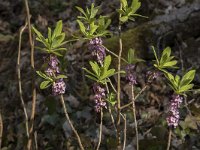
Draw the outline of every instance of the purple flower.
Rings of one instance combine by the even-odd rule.
[[[157,72],[148,71],[146,75],[147,79],[147,82],[150,83],[155,79],[156,79],[161,75],[159,74],[161,73]]]
[[[101,85],[95,84],[94,83],[93,90],[95,94],[94,98],[95,106],[95,110],[96,112],[100,112],[101,108],[108,108],[106,107],[105,96],[106,96],[105,93],[105,89],[100,86]]]
[[[62,80],[64,79],[61,79],[57,80],[57,81],[53,83],[52,89],[52,93],[55,97],[57,95],[64,94],[65,93],[66,85],[64,81]]]
[[[106,55],[105,50],[105,49],[102,44],[102,41],[100,37],[96,37],[96,38],[90,40],[89,45],[89,50],[92,51],[92,55],[96,57],[97,61],[100,63],[102,63]]]
[[[168,125],[168,126],[176,128],[178,125],[178,124],[180,117],[179,112],[180,104],[182,103],[183,99],[180,95],[173,95],[171,100],[169,110],[169,114],[167,118],[166,118]]]
[[[126,80],[130,83],[128,84],[133,85],[137,84],[137,78],[135,72],[135,65],[132,64],[128,64],[125,69],[126,71]]]
[[[52,55],[50,55],[50,58],[48,63],[51,68],[56,70],[59,62],[56,56]]]

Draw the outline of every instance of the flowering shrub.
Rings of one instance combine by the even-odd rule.
[[[155,68],[150,71],[145,72],[147,80],[144,87],[138,92],[139,83],[137,71],[136,70],[138,64],[147,62],[137,57],[134,50],[130,48],[127,54],[127,58],[122,58],[123,45],[121,33],[122,25],[130,21],[135,21],[136,17],[148,18],[137,13],[141,5],[140,0],[133,0],[130,4],[125,0],[120,0],[120,7],[117,11],[119,16],[118,24],[119,53],[116,54],[104,46],[102,39],[113,35],[109,30],[109,26],[111,23],[111,19],[106,16],[102,16],[98,14],[99,8],[92,3],[90,8],[84,9],[76,6],[81,15],[77,17],[77,23],[80,29],[80,35],[75,37],[73,40],[85,40],[88,44],[88,50],[94,58],[94,61],[89,60],[90,68],[84,67],[82,68],[86,77],[92,81],[93,101],[95,103],[93,109],[100,117],[99,129],[97,138],[98,138],[97,142],[94,142],[94,147],[91,148],[99,150],[102,142],[103,118],[105,113],[108,113],[112,122],[112,126],[115,130],[115,137],[117,145],[115,149],[125,149],[126,145],[126,111],[131,107],[134,122],[133,122],[135,130],[134,133],[135,136],[134,141],[136,149],[139,150],[139,138],[137,118],[137,108],[136,101],[149,86],[159,77],[163,78],[164,80],[168,82],[169,86],[174,93],[169,102],[169,110],[166,119],[166,125],[168,125],[169,133],[169,137],[167,149],[170,149],[171,135],[172,131],[179,126],[181,103],[182,105],[183,98],[194,86],[192,82],[195,76],[195,70],[189,70],[182,76],[177,74],[175,75],[170,71],[177,69],[178,62],[171,53],[171,48],[167,47],[163,50],[161,56],[159,57],[153,45],[152,48],[155,58],[153,61],[153,67]],[[64,97],[66,90],[66,85],[65,80],[67,76],[63,74],[60,68],[60,58],[63,58],[65,49],[64,45],[70,42],[65,40],[65,34],[62,30],[62,21],[58,21],[54,30],[48,28],[47,38],[34,27],[32,29],[36,35],[36,40],[43,46],[35,47],[45,53],[45,59],[46,69],[39,69],[36,73],[42,78],[42,82],[40,84],[40,89],[45,89],[51,87],[53,96],[59,96],[61,101],[63,111],[67,121],[74,133],[79,144],[80,149],[83,150],[87,148],[78,132],[74,126],[69,116]],[[123,89],[121,85],[124,75],[131,92],[128,100],[123,100]],[[118,58],[117,69],[112,63],[113,57]],[[123,71],[122,67],[122,60],[126,67]],[[121,127],[122,122],[124,122],[124,131]],[[122,139],[123,137],[124,144],[122,144]]]

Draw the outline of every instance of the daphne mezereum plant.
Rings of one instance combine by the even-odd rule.
[[[152,46],[156,60],[156,63],[153,65],[157,68],[162,71],[169,82],[169,86],[173,89],[174,93],[171,97],[171,99],[169,109],[169,113],[166,119],[168,125],[170,129],[169,134],[168,144],[167,148],[168,150],[170,149],[170,145],[171,139],[172,129],[176,128],[178,126],[180,117],[179,110],[180,107],[183,100],[183,96],[186,95],[185,93],[192,89],[194,85],[194,84],[191,83],[193,80],[195,76],[195,70],[190,70],[187,72],[181,77],[178,74],[174,76],[169,72],[166,70],[172,68],[177,68],[176,63],[177,65],[177,61],[175,59],[174,61],[174,56],[171,56],[171,49],[172,48],[168,47],[164,49],[160,58],[160,60],[158,57],[154,48]]]
[[[125,61],[126,63],[129,62],[126,68],[126,72],[127,74],[126,78],[132,87],[136,84],[136,77],[134,71],[135,65],[131,63],[137,60],[132,59],[134,53],[131,49],[128,60],[127,62],[124,58],[121,58],[122,50],[121,25],[129,20],[134,21],[134,17],[139,16],[136,12],[140,7],[142,3],[137,0],[132,0],[130,7],[126,0],[120,0],[120,7],[117,11],[119,14],[119,54],[115,54],[102,45],[101,37],[107,36],[111,34],[107,29],[111,22],[111,21],[108,17],[104,16],[97,17],[99,7],[95,7],[93,3],[90,8],[86,8],[86,10],[81,9],[83,8],[77,7],[82,15],[77,17],[77,23],[79,24],[80,30],[82,34],[84,39],[89,39],[89,45],[88,49],[90,50],[92,55],[96,57],[96,61],[90,61],[90,65],[92,69],[92,71],[85,68],[83,69],[88,73],[86,76],[94,81],[95,81],[93,90],[95,94],[94,99],[96,104],[94,109],[98,112],[102,111],[102,108],[107,108],[105,101],[108,102],[108,108],[112,107],[117,105],[117,119],[113,121],[112,113],[109,108],[109,112],[111,116],[111,119],[115,127],[115,121],[117,126],[116,131],[117,131],[118,149],[122,149],[121,146],[121,139],[120,120],[121,116],[125,118],[121,111],[121,102],[120,98],[121,88],[120,84],[121,80],[121,73],[125,73],[121,69],[121,60]],[[118,58],[118,65],[117,72],[115,72],[115,69],[108,69],[110,65],[111,61],[111,55],[106,56],[105,50]],[[117,90],[114,86],[110,79],[110,78],[117,73]],[[134,92],[132,89],[132,102],[134,111],[135,125],[137,123],[135,113],[135,103]],[[137,149],[139,149],[138,135],[137,139]],[[124,140],[123,149],[124,149],[126,144],[126,140]],[[136,127],[136,136],[138,134],[137,129],[137,124]],[[115,99],[115,95],[117,95],[117,102]],[[108,94],[105,97],[105,91]],[[101,139],[99,136],[99,144]],[[106,90],[102,87],[105,86]],[[108,88],[111,87],[112,93],[110,89]],[[97,150],[99,147],[98,143]]]
[[[52,95],[56,96],[59,95],[60,97],[61,102],[66,118],[70,125],[73,131],[77,138],[80,148],[83,150],[84,148],[81,142],[81,140],[69,117],[67,110],[67,108],[65,105],[63,94],[65,94],[66,86],[64,79],[68,77],[67,76],[63,74],[61,74],[59,66],[59,61],[58,57],[62,57],[62,51],[66,50],[67,49],[62,46],[67,42],[63,41],[65,40],[65,34],[62,30],[62,21],[58,21],[55,28],[53,32],[52,32],[51,28],[48,28],[48,37],[46,38],[34,27],[32,27],[32,28],[36,35],[37,35],[36,40],[42,43],[42,47],[36,47],[40,50],[41,50],[47,54],[45,58],[48,67],[46,68],[44,72],[40,71],[36,71],[36,73],[45,81],[42,81],[40,85],[40,89],[45,89],[49,87],[51,87],[52,91]]]

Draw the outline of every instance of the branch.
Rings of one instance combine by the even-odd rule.
[[[141,90],[135,97],[134,99],[136,100],[146,89],[148,86],[149,85],[145,85]],[[133,101],[131,101],[131,102],[121,107],[121,109],[123,109],[127,107],[128,107],[133,104]]]
[[[100,150],[99,149],[101,143],[102,135],[102,124],[103,114],[102,107],[100,111],[101,111],[100,114],[101,112],[101,117],[99,131],[99,139],[98,144],[96,150]]]
[[[18,80],[19,92],[20,98],[24,113],[25,119],[25,124],[27,137],[29,138],[29,133],[28,118],[27,111],[25,105],[23,97],[22,87],[21,78],[20,64],[21,58],[21,45],[22,35],[27,26],[27,21],[26,23],[21,29],[19,35],[19,40],[18,51],[17,66]]]
[[[121,115],[124,120],[124,137],[123,150],[125,150],[126,146],[126,129],[127,131],[126,126],[126,114],[124,115],[121,114]]]
[[[118,145],[118,149],[121,149],[120,129],[120,111],[121,113],[120,107],[121,107],[120,105],[121,101],[120,97],[121,87],[120,81],[121,83],[121,72],[120,74],[121,68],[121,58],[123,47],[122,43],[121,30],[121,24],[120,20],[121,16],[121,12],[119,15],[119,24],[118,28],[119,32],[119,47],[118,62],[118,66],[117,81],[117,137]],[[122,9],[122,5],[120,1],[120,9]]]
[[[131,88],[132,102],[132,106],[134,121],[135,127],[136,141],[136,149],[139,150],[139,142],[138,133],[138,129],[136,115],[135,101],[134,94],[134,89],[132,84]]]
[[[172,129],[170,128],[169,132],[168,141],[167,150],[170,150],[171,139],[172,133]]]
[[[35,114],[36,100],[36,96],[35,79],[33,71],[32,73],[32,107],[30,120],[29,137],[27,145],[27,149],[30,150],[32,146],[33,129],[34,123]],[[34,43],[32,39],[31,24],[30,20],[31,16],[30,18],[30,13],[29,9],[28,0],[24,0],[25,4],[26,11],[27,17],[28,26],[29,36],[29,41],[31,49],[31,64],[32,70],[34,70]]]
[[[1,114],[1,109],[0,111],[0,150],[1,148],[2,139],[3,131],[3,120]]]
[[[65,105],[64,99],[63,95],[60,95],[60,99],[64,112],[65,116],[67,120],[75,135],[77,139],[81,150],[84,150],[84,148],[82,144],[81,140],[78,133],[72,123],[69,117],[66,106]]]

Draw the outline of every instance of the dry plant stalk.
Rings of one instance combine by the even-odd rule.
[[[25,123],[27,138],[29,138],[29,132],[28,117],[27,112],[25,104],[23,97],[22,85],[21,80],[21,73],[20,69],[21,53],[21,47],[22,35],[27,26],[27,21],[26,23],[21,29],[19,35],[19,40],[18,51],[17,66],[18,81],[19,91],[20,98],[24,113],[25,119]]]
[[[167,146],[167,150],[170,150],[171,141],[172,133],[172,129],[169,130],[168,142]]]
[[[136,115],[135,101],[134,92],[134,88],[132,84],[131,88],[131,92],[132,98],[131,96],[132,100],[132,106],[134,121],[135,127],[136,141],[136,149],[139,150],[139,142],[138,133],[138,129]]]
[[[121,100],[120,100],[121,84],[121,77],[120,73],[121,69],[121,58],[123,46],[122,45],[121,29],[120,17],[121,19],[121,14],[119,14],[119,28],[118,26],[119,34],[119,47],[118,62],[118,66],[117,81],[117,135],[118,145],[118,149],[121,149],[121,142],[120,135],[121,137],[120,130],[120,116],[121,108],[120,110],[121,104],[120,106]],[[122,5],[120,2],[120,9],[122,9]]]
[[[99,117],[101,118],[100,121],[99,133],[99,137],[98,144],[96,150],[99,150],[101,142],[102,136],[102,132],[103,120],[102,122],[103,118],[103,111],[101,107],[100,114],[101,116]]]
[[[67,111],[67,107],[65,105],[64,99],[63,95],[60,95],[60,99],[64,112],[66,118],[69,124],[72,129],[72,130],[74,133],[78,141],[80,149],[83,150],[84,150],[84,148],[81,141],[80,137],[77,131],[73,125],[70,119]]]
[[[29,9],[28,0],[24,0],[25,4],[26,11],[27,17],[28,26],[29,36],[29,41],[31,49],[31,59],[32,75],[32,108],[30,120],[29,135],[29,137],[27,145],[27,149],[30,150],[32,146],[33,132],[34,121],[35,115],[36,99],[36,95],[35,80],[35,76],[33,70],[34,72],[34,44],[32,36],[31,25],[30,18],[31,18]]]
[[[0,111],[0,150],[1,148],[2,141],[3,131],[3,121],[1,113],[1,109]]]
[[[124,121],[124,139],[123,146],[123,150],[125,150],[126,146],[126,130],[127,132],[126,123],[127,125],[126,120],[126,114],[124,115],[121,114],[122,117]]]

